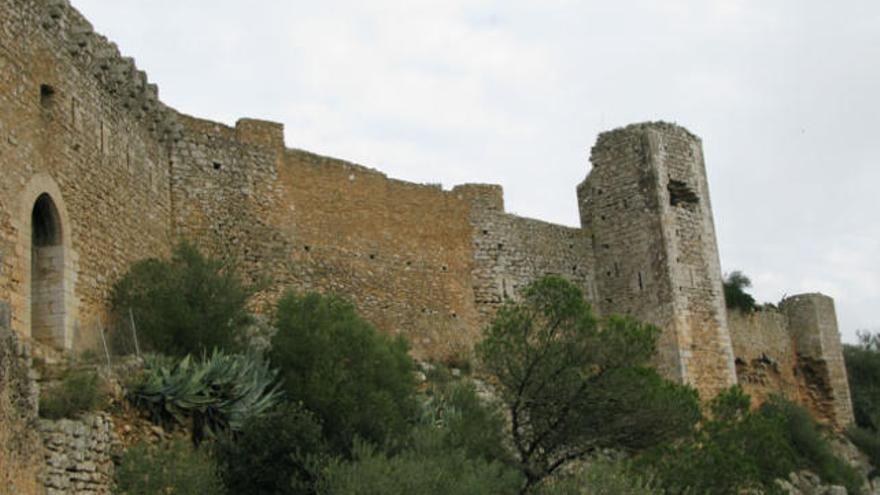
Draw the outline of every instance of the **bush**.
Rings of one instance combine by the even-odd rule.
[[[336,297],[312,293],[301,297],[289,292],[279,301],[276,319],[277,332],[272,341],[271,359],[273,364],[280,367],[285,391],[289,400],[299,402],[319,417],[333,452],[348,456],[355,436],[380,446],[399,442],[406,434],[416,413],[414,365],[407,352],[407,345],[403,337],[391,338],[376,331],[374,327],[358,315],[352,305]]]
[[[609,459],[596,459],[576,468],[571,472],[551,482],[546,483],[538,493],[542,495],[592,495],[596,494],[621,495],[656,495],[666,493],[658,485],[651,476],[634,472],[626,462],[620,460],[616,461]]]
[[[328,467],[325,478],[321,483],[319,493],[327,495],[408,495],[413,494],[436,495],[501,495],[518,493],[522,482],[517,472],[500,463],[470,458],[463,449],[448,449],[443,445],[442,436],[434,429],[418,429],[411,448],[391,457],[362,442],[356,442],[353,451],[353,462],[336,461]]]
[[[437,428],[440,432],[444,446],[450,449],[462,449],[469,458],[482,459],[488,461],[509,461],[510,456],[505,445],[504,429],[505,422],[500,410],[495,404],[482,402],[477,395],[473,384],[466,382],[452,382],[436,388],[423,405],[422,425]]]
[[[751,280],[740,271],[733,271],[726,276],[723,282],[723,286],[726,305],[728,308],[741,310],[747,313],[754,311],[757,307],[755,299],[744,290],[752,286]]]
[[[509,429],[518,465],[526,479],[525,492],[572,461],[604,448],[639,449],[688,433],[700,416],[696,391],[664,380],[655,371],[646,367],[655,349],[657,329],[627,318],[613,317],[602,325],[596,320],[578,288],[561,278],[550,276],[528,285],[520,303],[509,302],[500,309],[477,350],[485,369],[494,379],[510,419]]]
[[[867,455],[873,468],[872,474],[871,472],[868,478],[873,478],[877,476],[877,470],[880,469],[880,435],[876,432],[853,425],[846,432],[847,436],[857,448]]]
[[[257,495],[288,494],[313,494],[322,468],[328,461],[327,448],[322,436],[321,426],[312,414],[295,404],[287,404],[263,417],[253,417],[247,422],[239,434],[221,436],[215,447],[215,456],[221,469],[223,480],[230,493],[245,493]]]
[[[278,372],[269,368],[269,364],[257,355],[228,355],[216,350],[211,356],[197,361],[188,356],[181,359],[158,356],[148,356],[143,374],[131,387],[128,396],[135,405],[149,412],[154,422],[163,424],[191,422],[194,442],[198,444],[206,431],[215,433],[227,430],[240,430],[249,418],[264,413],[280,401],[280,391],[276,379]]]
[[[816,422],[805,409],[798,405],[776,396],[763,405],[759,411],[761,415],[779,417],[783,422],[788,439],[797,455],[797,463],[799,467],[809,469],[819,475],[825,483],[845,486],[850,494],[856,494],[861,492],[862,478],[857,470],[835,455],[832,450],[830,444]]]
[[[774,480],[787,477],[790,472],[807,469],[816,472],[826,483],[846,485],[850,493],[859,493],[861,480],[856,472],[832,454],[828,443],[809,414],[799,406],[780,398],[773,398],[756,411],[748,411],[749,398],[736,386],[715,398],[712,404],[713,419],[706,421],[700,431],[693,439],[655,449],[639,459],[641,467],[655,469],[663,487],[671,493],[732,493],[738,493],[743,490],[758,489],[774,494],[779,490]]]
[[[124,495],[144,495],[165,494],[186,495],[221,494],[225,492],[212,460],[206,453],[197,451],[181,440],[159,446],[152,446],[142,443],[134,446],[125,451],[115,471],[116,493]]]
[[[44,390],[41,394],[39,404],[39,413],[41,417],[49,419],[57,419],[66,418],[73,419],[82,414],[96,410],[105,402],[106,396],[101,379],[95,372],[82,370],[80,371],[71,371],[64,375],[60,383]]]
[[[135,263],[126,275],[115,284],[111,294],[111,307],[119,325],[111,340],[117,351],[130,352],[134,350],[131,340],[131,315],[135,321],[138,341],[143,350],[181,356],[189,354],[197,355],[216,349],[235,351],[241,349],[244,329],[253,321],[246,308],[246,304],[254,289],[244,285],[238,277],[219,260],[204,257],[192,244],[182,243],[176,247],[170,260],[148,259]]]
[[[872,334],[860,332],[858,345],[844,345],[843,353],[850,387],[856,425],[861,428],[867,429],[876,433],[880,431],[880,334]]]

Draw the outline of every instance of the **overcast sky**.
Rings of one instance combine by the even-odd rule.
[[[570,225],[579,225],[574,187],[589,171],[589,150],[599,132],[638,121],[663,120],[679,123],[703,138],[723,271],[742,270],[754,280],[753,292],[759,300],[777,302],[784,294],[818,291],[835,297],[843,339],[853,342],[856,329],[880,330],[880,158],[880,1],[876,0],[502,0],[372,0],[368,1],[220,0],[72,0],[76,6],[159,84],[161,100],[183,112],[232,124],[242,116],[284,122],[288,146],[354,161],[405,180],[453,185],[470,181],[503,184],[509,212]]]

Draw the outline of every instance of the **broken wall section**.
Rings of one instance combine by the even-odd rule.
[[[854,421],[851,399],[832,298],[819,294],[805,294],[786,298],[778,309],[763,309],[750,313],[730,311],[728,315],[735,356],[738,381],[741,387],[752,396],[754,405],[760,404],[772,395],[777,394],[803,405],[820,421],[842,428]]]

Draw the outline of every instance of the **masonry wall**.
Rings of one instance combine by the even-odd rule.
[[[134,260],[167,251],[170,206],[168,156],[162,139],[168,129],[155,98],[155,87],[103,37],[92,32],[86,20],[61,1],[7,0],[0,4],[0,201],[0,299],[10,301],[13,330],[30,337],[32,277],[31,213],[38,196],[49,193],[58,211],[62,240],[55,262],[60,270],[59,297],[48,307],[62,328],[54,333],[58,347],[83,347],[96,346],[109,286]]]
[[[38,432],[44,447],[43,454],[45,466],[40,476],[46,495],[107,495],[112,492],[114,467],[111,452],[113,425],[110,417],[102,414],[89,414],[77,419],[45,420],[39,420]]]
[[[738,382],[743,389],[752,396],[754,405],[762,403],[772,395],[780,395],[803,405],[819,420],[837,427],[844,427],[854,421],[850,394],[832,299],[819,294],[803,294],[785,299],[778,309],[763,309],[748,313],[737,310],[728,312],[729,322],[736,362]]]
[[[748,313],[737,310],[728,310],[728,321],[733,345],[738,383],[752,398],[755,405],[762,403],[772,395],[777,394],[797,402],[802,402],[801,393],[803,377],[798,368],[798,362],[794,339],[791,334],[787,317],[779,311],[767,309]]]
[[[802,401],[808,405],[815,414],[837,425],[848,425],[854,421],[854,415],[833,299],[821,294],[803,294],[786,298],[780,305],[780,310],[787,316],[789,323],[789,331],[793,338],[798,358],[799,369],[803,375],[804,385],[801,390]]]
[[[454,188],[453,192],[468,200],[472,205],[469,218],[472,227],[474,266],[471,274],[476,305],[480,316],[480,325],[487,325],[503,302],[508,299],[516,299],[521,289],[531,282],[550,274],[562,276],[579,286],[588,300],[595,302],[593,246],[587,231],[558,225],[505,213],[501,186],[487,185],[464,185]]]
[[[635,125],[602,134],[592,151],[593,170],[578,189],[582,226],[592,234],[596,271],[596,286],[601,312],[628,314],[663,328],[659,342],[657,365],[666,376],[694,385],[705,399],[735,383],[736,379],[721,283],[721,274],[700,140],[681,127],[664,123],[648,123]]]
[[[0,485],[2,493],[36,494],[40,492],[37,485],[37,478],[40,473],[42,456],[40,440],[36,433],[38,405],[38,390],[34,374],[31,367],[31,358],[28,348],[15,333],[8,329],[8,305],[0,301]]]
[[[268,288],[262,295],[262,303],[271,304],[286,288],[338,293],[350,299],[369,320],[388,333],[407,335],[418,357],[446,358],[468,351],[479,329],[470,279],[472,261],[471,228],[468,219],[470,205],[455,194],[433,187],[394,180],[365,167],[300,151],[285,149],[280,125],[256,121],[240,121],[235,129],[183,116],[184,137],[175,149],[173,199],[175,206],[175,232],[236,261],[252,281],[268,281]]]

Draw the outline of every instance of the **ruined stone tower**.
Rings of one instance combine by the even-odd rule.
[[[591,233],[595,263],[596,303],[603,314],[622,313],[653,323],[663,329],[659,345],[658,366],[668,377],[692,384],[706,397],[737,382],[722,288],[721,273],[709,194],[700,140],[681,127],[664,123],[636,124],[602,134],[592,151],[593,170],[578,189],[582,227]]]

